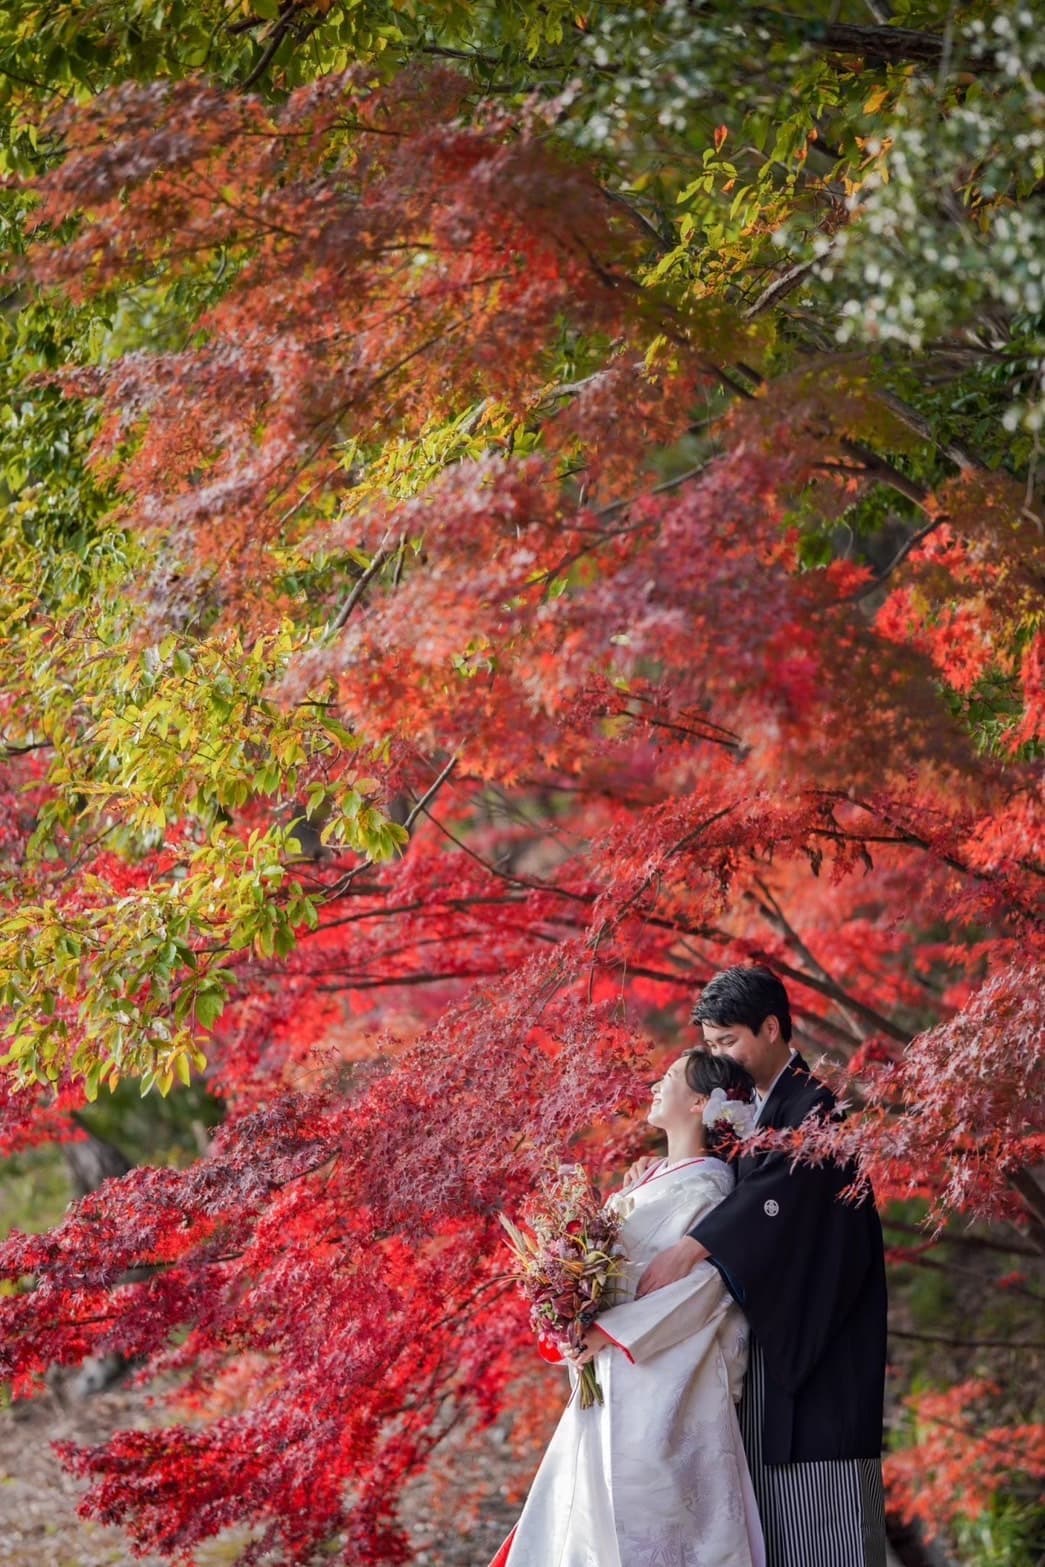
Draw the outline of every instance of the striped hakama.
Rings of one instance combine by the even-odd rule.
[[[880,1459],[846,1459],[766,1465],[762,1459],[762,1434],[765,1399],[765,1365],[762,1350],[753,1337],[750,1342],[750,1358],[739,1415],[740,1426],[765,1537],[767,1567],[886,1567],[884,1501]]]

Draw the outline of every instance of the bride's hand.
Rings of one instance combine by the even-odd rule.
[[[641,1157],[632,1163],[625,1174],[621,1190],[625,1190],[643,1177],[652,1165],[658,1161],[655,1155]]]
[[[606,1333],[594,1324],[586,1330],[583,1346],[579,1350],[568,1353],[565,1358],[578,1370],[588,1363],[605,1346],[614,1342]]]

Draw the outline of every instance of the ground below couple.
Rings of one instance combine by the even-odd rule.
[[[667,1135],[667,1156],[635,1166],[610,1202],[622,1216],[621,1244],[630,1262],[614,1306],[600,1315],[570,1369],[572,1394],[544,1455],[519,1520],[491,1567],[885,1567],[881,1454],[886,1341],[886,1291],[882,1232],[872,1195],[845,1201],[854,1172],[843,1164],[794,1165],[784,1149],[760,1149],[729,1159],[735,1128],[722,1103],[750,1102],[756,1128],[794,1129],[809,1117],[837,1114],[834,1098],[794,1049],[786,988],[768,969],[744,966],[721,971],[703,988],[693,1012],[704,1042],[678,1058],[653,1089],[649,1121]],[[576,1393],[577,1371],[590,1358],[596,1362],[605,1402],[583,1410]]]

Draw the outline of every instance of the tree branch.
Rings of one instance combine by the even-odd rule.
[[[841,988],[815,956],[787,919],[774,895],[761,879],[756,877],[755,884],[761,891],[764,903],[759,901],[754,894],[747,894],[755,903],[765,919],[781,933],[798,952],[811,970],[823,981],[841,992]],[[863,1039],[871,1030],[868,1024],[862,1028],[854,1015],[848,1001],[837,1000],[837,1004],[856,1037]]]
[[[958,1233],[950,1231],[942,1231],[933,1237],[933,1244],[957,1245],[970,1248],[990,1250],[1007,1255],[1023,1256],[1037,1260],[1038,1256],[1036,1249],[1017,1242],[1006,1243],[970,1233]],[[928,1233],[920,1227],[891,1218],[883,1217],[882,1223],[885,1228],[925,1239]]]
[[[1016,1341],[1004,1338],[990,1339],[961,1340],[944,1335],[929,1334],[889,1326],[890,1336],[930,1343],[944,1344],[955,1348],[964,1349],[991,1347],[1003,1349],[1040,1351],[1045,1348],[1045,1341]]]
[[[769,284],[755,302],[743,312],[745,319],[753,319],[771,306],[777,303],[798,287],[803,279],[823,258],[816,258],[796,264]]]
[[[241,87],[245,92],[256,84],[266,72],[274,57],[289,31],[294,7],[292,5],[289,11],[278,19],[257,63],[242,82]]]
[[[418,816],[422,811],[426,812],[427,805],[454,770],[457,764],[458,757],[455,753],[423,795],[417,799],[404,824],[404,828],[409,832]]]
[[[942,516],[938,516],[919,529],[906,540],[886,566],[864,585],[845,597],[833,601],[834,605],[858,602],[879,589],[915,548],[945,520]]]
[[[977,1269],[940,1261],[922,1254],[919,1249],[887,1247],[887,1259],[895,1265],[917,1267],[975,1280],[980,1286],[993,1284],[1007,1294],[1019,1295],[1040,1304],[1045,1304],[1045,1296],[1040,1293],[1021,1284],[1013,1283],[1001,1284],[997,1278],[992,1278]]]
[[[382,543],[361,575],[356,581],[343,604],[327,628],[328,637],[342,629],[368,586],[394,552]]]
[[[910,1043],[911,1035],[900,1028],[889,1019],[850,995],[833,981],[823,980],[795,968],[770,954],[754,952],[752,955],[771,965],[777,973],[805,986],[860,1014],[874,1029],[905,1045]]]
[[[658,250],[663,254],[670,252],[672,246],[650,221],[621,194],[602,185],[601,192],[610,203],[626,211],[641,231],[651,238]]]
[[[1045,1193],[1030,1169],[1024,1168],[1011,1173],[1008,1177],[1009,1184],[1016,1190],[1025,1205],[1029,1233],[1037,1250],[1045,1255]]]
[[[944,59],[946,43],[942,36],[917,30],[892,26],[857,25],[809,18],[761,6],[753,8],[754,18],[776,33],[791,32],[813,47],[835,52],[860,55],[866,60],[882,66],[910,62],[936,67]]]

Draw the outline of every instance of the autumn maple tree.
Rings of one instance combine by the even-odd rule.
[[[45,1234],[12,1233],[1,1249],[0,1366],[16,1398],[31,1396],[49,1366],[117,1352],[166,1391],[165,1422],[65,1456],[90,1481],[85,1509],[175,1560],[233,1524],[252,1532],[241,1560],[409,1562],[397,1498],[456,1422],[481,1432],[512,1403],[526,1359],[522,1306],[499,1284],[498,1219],[568,1147],[605,1176],[638,1149],[650,1053],[678,1047],[693,988],[727,962],[769,960],[791,987],[803,1049],[826,1059],[855,1106],[839,1140],[913,1235],[896,1260],[940,1262],[958,1224],[1010,1256],[1045,1251],[1040,783],[1045,665],[1040,440],[1045,408],[1045,45],[1033,6],[907,4],[901,22],[856,6],[471,4],[151,4],[54,9],[18,0],[0,22],[5,300],[0,952],[4,1028],[0,1145],[6,1153],[73,1137],[129,1079],[147,1096],[208,1091],[225,1111],[206,1152],[187,1166],[145,1165],[87,1195]],[[989,1370],[924,1397],[891,1471],[897,1511],[919,1512],[912,1465],[933,1466],[932,1519],[973,1513],[1042,1472],[1042,1436],[1019,1376]],[[1039,1299],[1026,1278],[1005,1297],[1017,1347]]]

